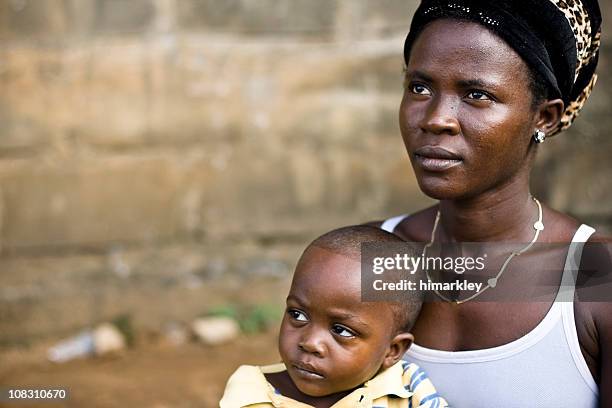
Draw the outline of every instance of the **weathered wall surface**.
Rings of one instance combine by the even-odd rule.
[[[282,288],[302,246],[317,234],[335,226],[365,221],[417,209],[430,202],[418,191],[398,133],[397,111],[401,93],[401,47],[416,1],[393,0],[226,0],[0,0],[0,323],[0,344],[11,344],[65,332],[125,312],[150,325],[171,318],[188,318],[234,295],[241,285],[261,279],[280,279]],[[534,177],[534,190],[551,205],[608,230],[612,224],[611,151],[611,43],[604,42],[600,83],[582,117],[570,132],[543,145]],[[253,294],[254,298],[282,298],[283,290],[273,294]],[[605,4],[608,27],[612,26],[612,6]]]

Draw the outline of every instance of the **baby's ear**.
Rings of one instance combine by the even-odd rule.
[[[412,344],[414,340],[414,336],[410,333],[404,332],[396,335],[391,342],[387,353],[383,362],[382,368],[386,369],[392,366],[400,360]]]

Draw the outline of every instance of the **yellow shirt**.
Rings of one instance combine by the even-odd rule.
[[[402,407],[441,408],[448,406],[446,401],[438,395],[433,385],[422,369],[412,363],[401,361],[368,381],[360,388],[355,390],[334,404],[331,408],[398,408]],[[242,407],[259,408],[311,408],[311,406],[279,394],[276,390],[266,379],[264,374],[280,372],[286,370],[284,364],[277,364],[262,367],[241,365],[229,379],[223,396],[220,402],[220,408],[238,408]]]

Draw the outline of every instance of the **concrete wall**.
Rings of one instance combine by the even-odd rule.
[[[238,293],[243,282],[287,277],[303,244],[328,228],[415,210],[431,202],[418,191],[399,136],[397,110],[401,95],[402,44],[416,1],[395,0],[0,0],[0,346],[63,333],[125,311],[153,325],[165,319],[187,318]],[[612,224],[611,144],[611,43],[607,40],[602,54],[600,83],[582,117],[570,132],[543,145],[534,177],[536,194],[553,206],[610,231]],[[604,5],[609,28],[612,6]],[[254,298],[281,297],[264,293]]]

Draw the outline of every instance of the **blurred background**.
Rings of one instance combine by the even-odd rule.
[[[334,227],[380,219],[421,208],[431,203],[417,188],[399,133],[397,113],[402,91],[402,45],[417,1],[387,0],[0,0],[0,386],[67,386],[72,391],[66,406],[215,406],[228,376],[241,363],[262,364],[276,361],[276,329],[292,270],[302,249],[314,237]],[[534,194],[548,204],[608,233],[612,232],[611,44],[612,3],[603,0],[604,34],[599,84],[574,128],[542,145],[533,177]],[[48,362],[48,349],[63,339],[94,332],[105,322],[120,330],[126,350],[58,363]],[[205,316],[217,316],[229,337],[213,342],[200,332]],[[222,316],[238,323],[239,332],[222,324]]]

